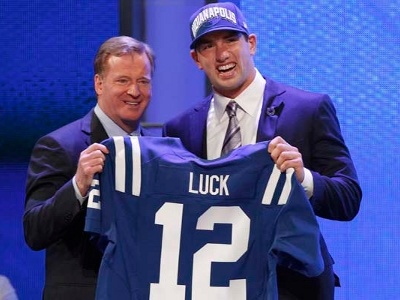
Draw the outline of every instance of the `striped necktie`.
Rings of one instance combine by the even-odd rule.
[[[229,122],[223,144],[221,155],[224,155],[232,150],[237,148],[241,146],[241,136],[239,124],[236,114],[237,107],[237,103],[234,101],[230,101],[226,107],[226,111],[229,117]]]

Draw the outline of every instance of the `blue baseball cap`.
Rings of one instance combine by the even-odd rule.
[[[245,33],[243,34],[249,35],[246,21],[240,9],[234,4],[230,2],[224,2],[220,3],[213,3],[204,6],[195,12],[190,18],[190,30],[192,41],[190,45],[190,49],[194,49],[197,42],[201,37],[208,33],[219,30],[230,30]]]

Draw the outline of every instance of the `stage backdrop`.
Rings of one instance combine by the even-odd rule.
[[[329,93],[336,107],[343,133],[357,168],[364,195],[359,215],[349,223],[319,220],[335,262],[335,270],[341,279],[342,287],[336,290],[337,299],[398,299],[400,294],[400,258],[398,254],[400,231],[400,180],[398,174],[400,163],[398,156],[400,145],[400,108],[400,1],[363,0],[359,1],[335,0],[300,1],[294,0],[277,1],[241,0],[241,6],[248,20],[248,26],[258,37],[256,64],[262,73],[275,79],[311,91]]]
[[[0,9],[0,204],[0,273],[9,277],[21,300],[40,300],[44,279],[44,251],[34,252],[25,245],[22,228],[22,218],[24,203],[24,190],[26,166],[32,147],[37,138],[87,113],[96,101],[93,89],[93,73],[92,62],[97,49],[105,39],[118,34],[119,26],[119,17],[118,1],[101,0],[97,1],[51,0],[47,1],[33,0],[7,1],[1,0]]]
[[[341,279],[342,287],[336,290],[337,299],[396,299],[400,293],[400,259],[398,254],[400,230],[399,177],[400,161],[397,156],[400,145],[399,131],[400,67],[400,0],[325,1],[269,0],[237,0],[247,18],[250,30],[258,35],[258,47],[255,60],[258,68],[265,75],[279,81],[312,91],[328,93],[336,106],[343,133],[357,168],[364,195],[360,214],[352,222],[334,222],[320,219],[321,227],[336,263],[335,269]],[[8,276],[22,299],[40,299],[44,276],[44,252],[32,252],[24,243],[22,231],[22,216],[26,166],[31,148],[38,137],[85,114],[96,103],[92,85],[92,63],[95,52],[104,40],[119,33],[119,1],[57,1],[21,0],[17,1],[1,1],[0,12],[0,273]],[[155,79],[153,100],[145,121],[152,123],[161,123],[200,99],[204,89],[203,76],[190,60],[188,19],[191,13],[201,5],[199,0],[147,0],[147,39],[156,51],[159,61]]]

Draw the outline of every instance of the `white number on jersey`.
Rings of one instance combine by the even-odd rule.
[[[199,218],[197,224],[197,230],[213,230],[215,224],[219,223],[232,225],[232,244],[215,244],[209,243],[205,245],[195,253],[193,258],[192,289],[192,299],[207,299],[211,300],[228,299],[246,299],[246,279],[231,280],[229,286],[225,287],[216,287],[210,286],[211,272],[211,262],[236,262],[247,250],[250,231],[250,220],[240,207],[234,206],[229,207],[211,207],[203,214]],[[183,204],[171,203],[165,203],[156,214],[155,223],[163,226],[163,231],[161,255],[159,283],[151,283],[150,290],[150,300],[156,300],[164,299],[185,300],[185,286],[177,284],[183,210]]]

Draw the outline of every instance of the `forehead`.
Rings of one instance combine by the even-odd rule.
[[[118,56],[112,55],[107,59],[105,71],[126,71],[138,73],[150,73],[151,69],[151,65],[149,59],[145,53],[141,53],[133,52],[134,53],[129,53]]]
[[[128,53],[120,55],[111,55],[108,57],[107,64],[111,66],[116,65],[137,64],[145,63],[149,62],[147,56],[143,53],[131,52],[133,53]]]

